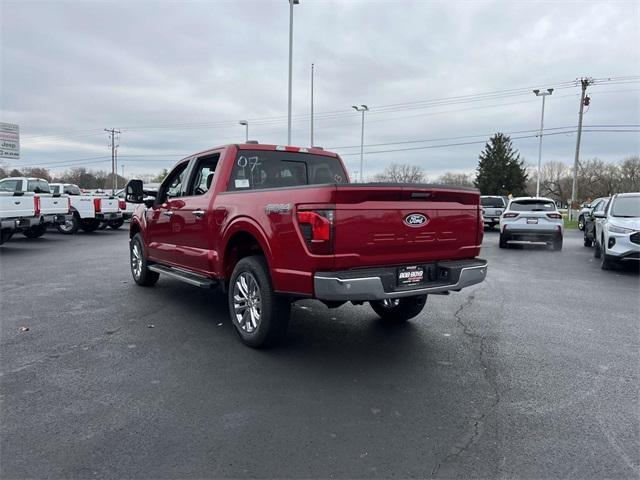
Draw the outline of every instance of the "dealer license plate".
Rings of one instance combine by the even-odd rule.
[[[408,267],[403,267],[398,270],[398,285],[401,286],[413,285],[422,283],[425,278],[425,272],[424,267],[420,266],[410,266]]]
[[[527,220],[527,224],[536,224],[538,223],[538,219],[536,218],[528,218]]]

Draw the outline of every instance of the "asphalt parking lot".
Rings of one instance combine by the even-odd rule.
[[[637,271],[602,271],[578,232],[568,232],[561,253],[538,248],[498,249],[498,233],[486,232],[482,255],[491,262],[487,281],[455,295],[430,297],[423,315],[406,325],[394,328],[383,325],[368,306],[345,306],[334,311],[310,300],[295,304],[288,340],[276,350],[258,351],[242,346],[229,324],[224,296],[161,277],[155,288],[136,287],[129,272],[127,230],[63,236],[52,232],[34,242],[18,236],[0,248],[1,284],[0,392],[1,410],[1,478],[153,478],[274,477],[303,478],[638,478],[640,474],[640,332],[639,277]]]

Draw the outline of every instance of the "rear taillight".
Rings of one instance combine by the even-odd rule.
[[[311,253],[318,254],[331,254],[333,251],[333,231],[335,212],[332,210],[314,210],[312,211],[298,211],[297,217],[301,232]]]
[[[119,209],[122,210],[126,210],[126,202],[124,200],[120,200],[118,201]]]
[[[519,214],[517,213],[504,213],[503,216],[503,218],[514,218],[518,217]]]
[[[41,211],[41,202],[40,197],[36,195],[35,197],[34,195],[34,206],[35,216],[36,216],[40,215]]]
[[[562,219],[562,215],[558,213],[546,213],[547,217],[554,219]]]
[[[101,211],[101,199],[99,198],[94,198],[93,200],[95,212],[98,213],[102,212]]]

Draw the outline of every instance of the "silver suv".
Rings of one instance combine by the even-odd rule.
[[[555,203],[552,199],[541,197],[519,197],[511,200],[505,211],[500,218],[500,233],[499,248],[506,248],[511,241],[543,242],[552,246],[554,250],[561,250],[563,244],[564,222],[562,216],[558,211]]]
[[[635,193],[622,193],[613,196],[604,210],[597,210],[592,213],[595,218],[595,238],[596,244],[594,255],[601,260],[601,269],[608,269],[618,262],[640,262],[640,192]]]

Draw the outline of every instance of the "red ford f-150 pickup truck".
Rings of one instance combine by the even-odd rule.
[[[249,144],[223,146],[190,156],[178,162],[156,192],[145,192],[140,180],[132,180],[126,186],[126,200],[138,204],[131,219],[130,240],[131,270],[136,283],[147,286],[155,284],[161,273],[201,287],[221,287],[227,294],[232,322],[243,342],[256,348],[276,341],[286,332],[292,300],[313,297],[334,308],[350,301],[355,304],[368,303],[381,318],[400,323],[421,313],[428,294],[445,294],[484,281],[488,262],[478,258],[483,236],[483,221],[478,190],[419,184],[351,184],[339,155],[321,149]]]

